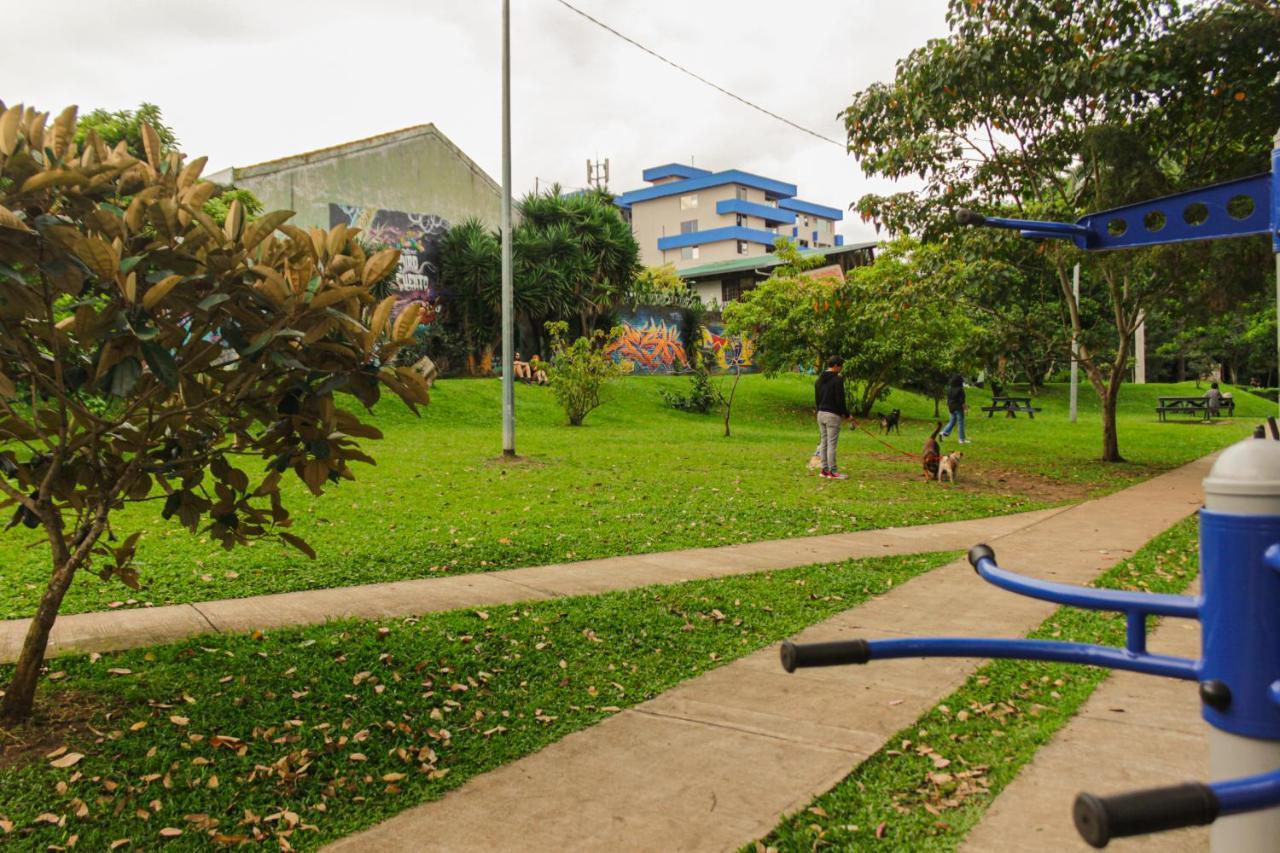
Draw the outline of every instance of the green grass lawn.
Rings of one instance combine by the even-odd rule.
[[[521,757],[711,668],[721,666],[953,559],[955,554],[925,554],[838,563],[590,596],[381,622],[350,621],[263,634],[205,637],[178,644],[111,655],[61,658],[40,689],[38,719],[21,730],[0,731],[0,845],[37,851],[78,838],[78,849],[105,850],[125,838],[129,849],[154,849],[167,838],[172,849],[209,849],[211,842],[274,841],[282,835],[293,848],[311,849],[463,784],[475,775]]]
[[[962,687],[893,738],[837,786],[785,820],[764,840],[743,850],[748,853],[761,849],[794,852],[825,850],[946,851],[955,849],[1021,767],[1071,718],[1107,676],[1110,670],[1061,664],[1003,660],[983,665]],[[1164,593],[1181,593],[1198,574],[1198,520],[1194,516],[1174,526],[1095,581],[1094,586]],[[1060,608],[1029,637],[1124,646],[1125,618],[1120,614]],[[1087,768],[1081,767],[1081,779],[1087,778]],[[1064,814],[1071,802],[1062,802]]]
[[[918,452],[932,421],[932,402],[898,391],[878,409],[901,408],[906,419],[902,434],[888,438],[905,456],[858,432],[843,434],[840,465],[854,477],[848,482],[821,481],[804,467],[817,439],[810,378],[746,376],[739,389],[731,437],[725,438],[718,418],[665,409],[657,391],[687,386],[687,378],[634,376],[609,389],[610,401],[579,428],[567,427],[547,388],[517,387],[517,448],[528,461],[513,465],[495,462],[500,450],[499,383],[494,380],[448,380],[440,383],[420,420],[392,403],[379,406],[376,419],[387,439],[365,444],[380,464],[357,467],[357,478],[315,500],[294,482],[286,492],[297,522],[294,530],[314,545],[320,556],[313,562],[278,542],[265,542],[231,552],[158,518],[158,502],[132,507],[114,517],[117,536],[144,529],[137,565],[145,587],[137,592],[81,572],[63,605],[63,613],[234,597],[741,542],[986,516],[1055,505],[1119,488],[1242,438],[1274,405],[1238,391],[1235,421],[1157,423],[1154,409],[1157,394],[1196,392],[1192,384],[1125,386],[1119,436],[1128,464],[1099,464],[1100,434],[1096,395],[1082,387],[1080,423],[1066,422],[1066,387],[1052,387],[1038,401],[1045,411],[1034,420],[981,417],[985,392],[971,390],[971,439],[956,488],[921,482]],[[0,537],[0,556],[8,582],[0,588],[0,619],[30,616],[49,573],[47,551],[33,532],[19,526]]]

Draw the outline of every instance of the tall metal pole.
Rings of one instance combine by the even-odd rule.
[[[510,0],[502,0],[502,133],[501,270],[502,381],[503,437],[503,456],[515,457],[514,379],[513,263],[512,258],[512,203],[510,104]]]
[[[1078,342],[1073,329],[1071,347],[1070,389],[1069,418],[1072,423],[1077,422],[1078,408]],[[1073,298],[1075,302],[1077,312],[1079,309],[1079,287],[1080,265],[1076,263],[1073,270]]]

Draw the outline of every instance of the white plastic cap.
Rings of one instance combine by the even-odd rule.
[[[1265,439],[1246,439],[1226,449],[1216,461],[1204,483],[1206,510],[1240,514],[1280,514],[1280,441]]]

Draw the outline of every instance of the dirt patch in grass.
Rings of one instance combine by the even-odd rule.
[[[1032,473],[982,464],[966,465],[967,460],[962,460],[958,480],[954,485],[949,482],[938,484],[940,488],[972,493],[995,494],[1033,498],[1040,501],[1065,502],[1084,500],[1091,494],[1091,486],[1086,483],[1061,481]],[[871,452],[873,458],[902,464],[902,470],[894,472],[885,479],[901,481],[920,481],[924,477],[919,460],[911,463],[903,456],[887,452]]]
[[[93,743],[100,741],[105,734],[93,727],[93,720],[108,719],[121,709],[96,693],[66,688],[54,690],[41,690],[37,696],[35,712],[31,720],[18,726],[10,727],[0,725],[0,771],[26,766],[44,761],[49,754],[63,747],[70,751],[87,752]]]

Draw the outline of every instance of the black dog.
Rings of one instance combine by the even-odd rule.
[[[887,434],[892,430],[900,434],[900,410],[895,409],[887,414],[880,414],[879,419],[882,433]]]

